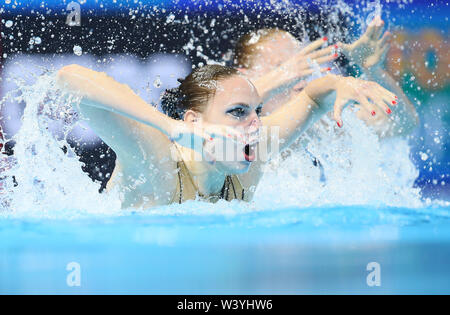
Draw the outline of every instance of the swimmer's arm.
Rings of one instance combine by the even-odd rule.
[[[263,101],[267,101],[283,87],[289,83],[289,81],[283,79],[280,75],[280,71],[277,67],[275,69],[264,75],[252,81],[256,88]]]
[[[348,104],[357,103],[364,109],[370,112],[375,111],[382,111],[389,112],[389,104],[395,99],[395,95],[378,84],[374,82],[370,82],[349,77],[342,77],[329,74],[328,75],[310,82],[306,88],[301,92],[299,96],[293,99],[269,116],[262,118],[263,125],[267,126],[270,128],[279,127],[280,151],[291,145],[308,127],[334,108],[333,113],[333,118],[339,127],[343,127],[342,114],[343,110]],[[272,148],[272,140],[268,140],[268,148]]]
[[[395,93],[398,97],[398,104],[390,118],[385,113],[380,113],[379,119],[383,122],[380,124],[377,123],[377,117],[371,117],[365,121],[366,123],[374,128],[379,135],[384,138],[396,136],[405,136],[410,134],[419,124],[419,120],[418,115],[414,106],[405,94],[404,92],[397,82],[385,70],[380,67],[372,69],[365,69],[364,72],[368,79],[376,82],[387,89]]]
[[[127,85],[119,83],[104,73],[97,72],[81,66],[75,65],[71,65],[63,68],[58,72],[58,82],[77,94],[83,98],[85,104],[101,109],[105,111],[112,112],[129,118],[154,128],[168,137],[170,137],[172,130],[178,126],[178,122],[161,113],[155,108],[148,104],[131,90]]]
[[[392,112],[392,115],[387,115],[383,112],[376,111],[374,117],[370,111],[361,110],[357,113],[358,117],[364,121],[376,131],[380,137],[388,137],[404,135],[408,135],[419,123],[418,116],[414,107],[398,84],[384,69],[384,64],[388,55],[391,43],[392,35],[389,31],[383,33],[385,22],[377,15],[369,25],[365,33],[355,42],[351,44],[338,44],[342,49],[343,54],[352,62],[360,67],[369,80],[376,82],[385,88],[395,93],[399,98],[395,101],[399,104],[388,104],[391,105],[396,105]]]
[[[169,177],[161,177],[171,172],[175,167],[172,157],[171,144],[168,136],[176,122],[159,112],[136,95],[128,86],[121,84],[104,74],[93,71],[76,65],[62,68],[58,74],[58,83],[64,85],[75,95],[81,96],[80,104],[74,103],[76,109],[100,138],[116,153],[121,172],[121,186],[128,191],[139,191],[139,195],[162,195],[173,190],[174,180]]]
[[[335,94],[334,85],[335,80],[334,76],[329,75],[313,81],[301,92],[293,97],[284,105],[270,115],[261,118],[263,125],[269,128],[268,133],[273,136],[267,138],[267,147],[275,151],[276,145],[272,142],[277,140],[272,137],[278,133],[279,143],[277,148],[281,151],[288,147],[306,130],[324,115],[332,109]],[[310,95],[318,97],[314,100]]]
[[[78,109],[94,130],[121,158],[122,162],[130,164],[132,167],[136,167],[136,163],[143,163],[154,157],[163,161],[172,160],[172,140],[183,146],[197,151],[201,150],[203,140],[211,138],[211,134],[221,135],[233,132],[219,130],[213,126],[206,126],[202,128],[179,120],[175,120],[161,113],[155,108],[148,104],[132,91],[127,85],[121,84],[105,74],[101,73],[76,65],[71,65],[61,69],[58,74],[58,82],[66,87],[76,95],[81,96],[81,103]],[[198,141],[191,141],[193,135]]]
[[[297,54],[285,62],[259,78],[252,80],[258,92],[264,101],[267,101],[277,94],[284,90],[293,88],[300,82],[308,77],[318,71],[322,73],[331,70],[327,67],[321,69],[320,65],[333,61],[338,57],[335,53],[336,46],[332,46],[322,49],[318,49],[327,42],[323,39],[320,39],[315,41],[303,49]]]

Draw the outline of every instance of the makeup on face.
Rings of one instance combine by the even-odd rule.
[[[243,103],[233,104],[228,110],[227,108],[226,114],[231,116],[236,119],[242,121],[248,118],[252,113],[253,109],[250,105]],[[255,110],[258,117],[260,117],[262,110],[263,105],[259,104],[256,108]]]
[[[226,114],[231,116],[235,119],[241,121],[245,121],[251,118],[253,111],[257,113],[258,120],[262,113],[263,103],[259,104],[256,108],[244,103],[239,103],[231,106],[227,109]],[[246,161],[251,163],[251,162],[255,161],[256,157],[255,151],[256,149],[257,141],[251,141],[254,143],[247,143],[244,147],[244,156]],[[250,128],[251,130],[256,118],[251,122]],[[253,133],[259,133],[256,129]],[[253,138],[255,137],[250,137]]]

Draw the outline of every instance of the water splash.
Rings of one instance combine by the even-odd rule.
[[[293,205],[304,207],[319,206],[352,205],[413,207],[423,207],[419,189],[413,187],[418,171],[410,160],[409,155],[410,150],[406,140],[396,139],[381,142],[375,132],[358,119],[351,110],[345,110],[343,118],[346,122],[344,130],[338,129],[333,121],[327,118],[311,128],[298,142],[299,145],[306,145],[307,151],[301,149],[293,150],[286,156],[273,161],[257,191],[257,198],[261,203],[274,201],[278,204]],[[321,170],[311,158],[311,153],[322,165],[326,181],[321,180],[322,174]],[[296,184],[279,186],[282,182]],[[269,191],[277,191],[276,198]]]
[[[49,123],[62,116],[66,118],[73,112],[65,95],[61,94],[55,87],[55,77],[47,74],[39,77],[34,85],[26,86],[16,81],[22,94],[16,101],[26,103],[20,131],[13,138],[16,143],[14,150],[14,161],[10,160],[6,171],[2,174],[4,178],[4,189],[7,193],[0,196],[2,204],[8,204],[6,212],[12,212],[17,215],[27,214],[50,215],[63,209],[83,210],[95,213],[110,213],[120,209],[120,200],[112,195],[100,194],[98,192],[100,185],[91,181],[81,169],[81,164],[66,140],[67,134],[77,120],[66,120],[65,130],[63,139],[56,139],[50,132]]]
[[[351,111],[345,111],[346,128],[337,130],[331,120],[326,119],[319,125],[314,126],[298,143],[307,143],[307,150],[321,162],[326,178],[325,184],[319,167],[314,166],[309,153],[302,149],[289,151],[270,163],[258,188],[253,202],[249,204],[220,202],[214,205],[192,202],[181,205],[173,205],[146,210],[154,214],[220,214],[224,215],[285,208],[290,206],[305,207],[347,205],[423,207],[418,189],[412,187],[418,173],[409,159],[409,149],[406,141],[398,140],[381,144],[374,132],[355,117]],[[39,77],[33,86],[20,85],[21,95],[19,100],[26,103],[22,127],[14,138],[16,142],[14,160],[9,159],[9,169],[2,174],[6,175],[5,188],[9,193],[0,195],[1,203],[8,206],[3,209],[8,215],[21,216],[40,216],[59,217],[76,216],[82,213],[109,215],[124,215],[134,210],[121,211],[120,194],[116,191],[99,194],[99,183],[93,182],[81,169],[82,165],[66,140],[69,132],[78,121],[77,117],[69,103],[74,102],[55,88],[55,77],[47,74]],[[48,126],[53,120],[65,120],[64,136],[58,139],[49,130]]]
[[[144,210],[151,215],[161,215],[191,214],[202,216],[212,214],[232,215],[260,211],[283,209],[290,206],[301,207],[319,207],[339,205],[363,205],[376,207],[387,206],[419,208],[427,205],[422,202],[419,190],[412,186],[419,172],[409,159],[409,147],[406,140],[396,139],[381,142],[373,131],[358,120],[350,110],[343,113],[346,125],[343,130],[337,130],[332,122],[326,119],[314,127],[298,141],[307,146],[307,151],[300,149],[285,152],[269,164],[252,203],[220,202],[214,205],[201,202],[188,202],[182,205],[173,205]],[[96,214],[110,216],[131,214],[136,210],[121,211],[119,192],[98,193],[100,185],[92,181],[81,169],[82,165],[66,140],[68,132],[77,124],[78,118],[62,94],[55,89],[54,77],[48,74],[38,77],[33,85],[27,87],[22,81],[18,81],[20,96],[15,102],[24,102],[26,106],[21,129],[14,137],[16,144],[14,158],[2,158],[0,168],[4,168],[3,192],[0,196],[0,214],[19,217],[37,216],[58,217],[76,217],[82,214]],[[214,52],[209,57],[202,52],[202,47],[208,47],[208,51],[215,47],[214,38],[228,39],[230,32],[239,37],[238,27],[228,29],[226,33],[210,36],[208,31],[217,21],[202,21],[200,16],[191,22],[186,15],[183,21],[175,20],[171,14],[167,23],[185,23],[190,29],[191,38],[184,47],[186,54],[194,53],[208,64],[222,59],[223,55]],[[382,14],[382,7],[379,0],[361,10],[365,13],[370,11],[369,15],[357,13],[341,0],[333,1],[319,1],[322,11],[327,13],[328,25],[336,25],[343,15],[356,19],[356,25],[362,28],[376,16]],[[305,9],[291,3],[274,1],[270,10],[287,13],[292,22],[307,39],[303,17]],[[348,29],[331,28],[315,29],[319,35],[326,35],[336,40],[348,39]],[[50,123],[57,120],[64,121],[65,126],[62,138],[55,138],[49,130]],[[311,153],[321,163],[323,171],[312,162]],[[82,55],[82,48],[77,46],[73,53]],[[161,84],[159,76],[153,84],[157,87]],[[321,76],[320,69],[314,64],[317,76]],[[207,41],[197,34],[211,37]]]

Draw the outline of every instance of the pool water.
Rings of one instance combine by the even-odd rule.
[[[341,293],[364,294],[401,293],[450,293],[450,207],[433,207],[416,209],[363,207],[354,207],[289,208],[272,211],[259,211],[243,213],[201,214],[160,214],[140,212],[128,212],[118,216],[80,216],[74,219],[43,219],[4,217],[0,221],[0,294],[30,293],[35,294],[127,293],[190,294],[256,294]],[[69,286],[67,279],[72,270],[65,270],[73,262],[79,265],[80,286]],[[372,270],[366,270],[369,263],[379,263],[378,286],[369,286],[367,280]]]

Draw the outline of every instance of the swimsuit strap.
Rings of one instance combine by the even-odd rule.
[[[183,188],[181,176],[180,167],[181,169],[180,162],[177,162],[178,175],[179,181],[180,192],[179,197],[179,204],[182,204]]]

